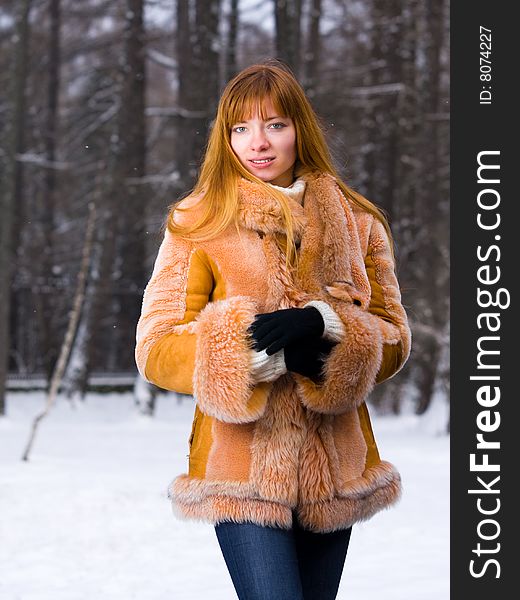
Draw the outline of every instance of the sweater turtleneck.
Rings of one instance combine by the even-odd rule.
[[[300,204],[302,204],[304,194],[306,186],[306,181],[302,178],[297,178],[289,187],[284,187],[268,183],[270,186],[296,201]]]

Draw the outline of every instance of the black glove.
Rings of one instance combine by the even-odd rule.
[[[268,355],[272,355],[287,345],[310,336],[320,337],[323,333],[325,325],[320,313],[315,307],[311,306],[306,308],[294,308],[284,309],[268,313],[255,315],[255,320],[249,328],[251,334],[254,341],[254,349],[261,351],[265,349]]]
[[[284,348],[284,356],[287,370],[297,373],[318,381],[321,380],[322,371],[324,363],[336,343],[325,338],[317,338],[313,336],[289,345]]]

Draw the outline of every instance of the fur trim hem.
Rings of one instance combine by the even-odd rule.
[[[366,472],[363,477],[374,478],[374,485],[376,478],[373,472],[382,467],[387,473],[380,482],[378,487],[369,486],[365,488],[365,494],[360,493],[344,495],[336,497],[331,500],[321,501],[300,505],[297,510],[298,519],[302,526],[311,531],[325,533],[348,528],[357,522],[366,521],[382,510],[389,508],[400,500],[402,492],[400,476],[393,466],[388,463],[381,463],[381,465]]]
[[[244,522],[251,522],[261,526],[278,527],[284,529],[290,529],[292,525],[292,512],[290,508],[277,503],[259,500],[248,500],[227,496],[216,496],[209,496],[200,502],[192,503],[184,503],[172,500],[172,509],[175,516],[184,520],[195,520],[213,524],[228,521],[239,523]]]
[[[383,461],[378,465],[365,471],[363,476],[349,483],[347,487],[330,499],[300,504],[293,507],[278,502],[260,499],[249,482],[238,482],[210,481],[194,478],[184,474],[176,478],[169,487],[168,492],[174,514],[180,518],[188,520],[197,520],[214,524],[224,521],[243,522],[249,521],[263,526],[272,526],[287,529],[292,525],[292,512],[295,511],[302,526],[311,531],[324,533],[347,528],[354,523],[367,520],[380,511],[396,503],[401,498],[401,481],[399,473],[392,464]]]
[[[347,482],[343,490],[339,490],[337,494],[338,498],[360,499],[364,499],[370,494],[395,483],[396,482],[400,485],[401,480],[400,475],[395,466],[390,463],[385,461],[380,461],[377,465],[365,470],[362,476]]]
[[[304,528],[317,533],[326,533],[347,528],[358,522],[366,521],[380,511],[389,507],[400,499],[400,489],[398,484],[394,483],[386,488],[381,488],[369,496],[363,499],[335,498],[330,501],[310,504],[299,507],[297,513],[299,521]]]
[[[325,363],[323,373],[324,377],[322,383],[317,383],[308,378],[298,374],[294,374],[301,400],[306,407],[314,411],[327,414],[340,414],[347,410],[357,408],[366,398],[374,386],[376,378],[382,359],[383,341],[377,317],[352,304],[335,308],[345,324],[345,334],[341,342],[334,347]]]
[[[245,499],[258,497],[253,488],[249,482],[211,480],[195,478],[187,474],[182,474],[174,479],[168,489],[168,495],[170,499],[184,503],[191,503],[200,502],[213,495],[225,495]]]
[[[257,309],[254,301],[246,297],[237,296],[207,304],[197,318],[198,327],[193,384],[194,395],[201,411],[224,422],[239,423],[253,422],[261,417],[265,409],[270,388],[267,384],[255,387],[251,369],[251,342],[247,329],[254,320]]]

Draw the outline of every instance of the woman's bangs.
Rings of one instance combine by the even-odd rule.
[[[274,90],[269,90],[265,86],[254,86],[261,89],[246,89],[242,90],[243,94],[237,92],[229,106],[227,117],[229,128],[235,124],[243,122],[252,118],[258,112],[262,121],[274,115],[268,115],[266,107],[266,101],[270,99],[277,113],[277,116],[284,117],[288,116],[281,100]]]

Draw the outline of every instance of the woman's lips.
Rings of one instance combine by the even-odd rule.
[[[254,167],[260,169],[268,167],[274,162],[275,158],[273,157],[269,157],[265,159],[249,159],[248,162]],[[259,162],[254,162],[257,161]]]

